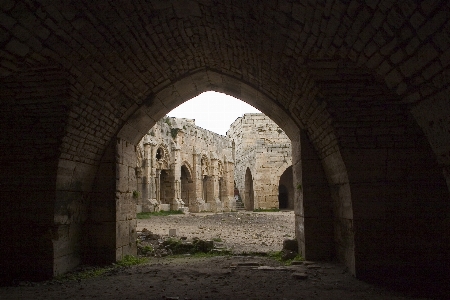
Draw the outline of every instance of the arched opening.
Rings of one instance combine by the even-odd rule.
[[[228,77],[227,83],[220,81],[216,83],[217,77],[213,76],[208,76],[206,81],[196,81],[194,90],[209,89],[211,83],[216,82],[214,90],[220,92],[225,87],[226,93],[247,101],[273,120],[287,135],[292,142],[292,161],[295,184],[302,182],[300,140],[300,130],[302,126],[298,124],[298,120],[287,115],[285,111],[276,106],[268,105],[272,100],[241,81]],[[305,225],[308,230],[313,230],[313,223],[309,224],[312,219],[305,219],[302,210],[302,189],[295,189],[294,206],[297,210],[296,215],[295,231],[300,245],[301,252],[306,258],[312,257],[314,241],[312,236],[305,235]],[[338,220],[342,220],[341,224],[344,229],[336,234],[345,242],[341,245],[345,251],[345,255],[338,257],[339,260],[345,262],[353,273],[354,268],[353,261],[353,252],[352,248],[353,234],[352,230],[347,230],[351,222],[343,220],[351,216],[351,206],[346,206],[347,214],[339,214]],[[217,181],[209,179],[209,162],[207,156],[201,156],[201,162],[197,172],[201,173],[202,178],[197,188],[198,193],[205,202],[205,207],[216,205],[210,196],[211,187]],[[151,125],[155,123],[147,119],[149,108],[142,107],[134,113],[133,121],[124,125],[118,135],[119,139],[124,138],[134,140],[142,136],[136,129],[141,126],[135,123],[142,123],[146,121]],[[341,176],[337,177],[332,176],[328,177],[333,182],[339,183],[337,191],[348,188],[348,183],[345,176],[345,166],[342,170],[343,164],[335,163],[342,160],[339,152],[332,152],[318,165],[323,164],[327,171],[333,171],[338,166]],[[162,108],[159,104],[169,100],[172,105],[163,105],[167,110],[161,110],[165,113],[173,107],[187,100],[199,92],[189,93],[187,88],[180,93],[182,97],[175,100],[171,98],[172,88],[167,88],[152,97],[151,107]],[[250,174],[244,175],[245,187],[242,194],[246,209],[251,210],[255,209],[254,184],[254,178],[249,169]],[[198,79],[202,71],[195,76],[190,75],[180,80],[177,84],[177,88],[187,87],[191,86],[194,78]],[[229,92],[227,85],[231,82],[237,86],[242,86],[242,95],[239,89],[233,88]],[[342,197],[338,201],[347,200],[350,204],[349,194],[342,193]],[[278,207],[277,196],[277,184],[274,183],[276,204]],[[328,244],[333,244],[333,237],[328,237]],[[329,218],[329,216],[317,216],[316,219]],[[141,125],[147,131],[149,125]],[[263,101],[255,101],[255,99],[266,99]],[[215,74],[211,70],[207,74]],[[153,118],[162,114],[155,114]],[[306,239],[312,242],[307,244]],[[130,135],[134,132],[135,136]]]
[[[270,105],[274,101],[241,81],[228,77],[226,83],[221,80],[217,81],[218,77],[211,75],[215,72],[209,70],[205,73],[199,71],[194,75],[187,76],[178,81],[176,87],[179,91],[180,98],[173,98],[173,86],[169,86],[151,97],[149,106],[144,105],[135,111],[130,120],[122,128],[118,134],[118,141],[125,140],[139,141],[143,136],[141,132],[149,130],[154,123],[153,119],[164,116],[170,109],[196,95],[203,90],[211,89],[211,84],[215,83],[214,90],[219,92],[225,89],[227,93],[248,102],[264,113],[278,125],[287,135],[292,143],[292,161],[294,182],[301,185],[302,179],[301,146],[300,139],[301,129],[303,125],[299,125],[299,120],[288,115],[286,111],[277,106]],[[329,181],[338,187],[333,189],[336,193],[341,193],[341,197],[335,201],[347,201],[350,205],[345,206],[346,214],[337,213],[337,220],[341,230],[337,231],[337,237],[344,242],[338,245],[344,250],[338,260],[343,261],[354,274],[353,232],[351,228],[351,224],[348,220],[352,218],[350,194],[339,192],[349,188],[344,164],[339,164],[342,159],[338,151],[329,151],[325,159],[317,164],[318,169],[323,167],[329,173]],[[329,219],[329,215],[319,215],[314,218],[307,218],[309,214],[303,214],[302,195],[303,191],[295,188],[294,205],[296,213],[295,232],[300,245],[300,251],[307,259],[319,257],[312,254],[316,252],[313,246],[322,247],[321,243],[316,245],[313,235],[307,235],[315,229],[314,223],[324,218]],[[204,206],[206,211],[218,203],[213,203],[214,199],[210,197],[210,192],[215,189],[210,188],[217,181],[209,180],[210,164],[207,156],[199,153],[198,167],[196,171],[201,177],[196,188],[198,199],[206,202]],[[245,181],[247,188],[243,188],[241,193],[247,210],[255,209],[254,184],[253,174],[248,174]],[[333,245],[333,237],[327,236],[327,244]],[[277,186],[275,182],[275,200],[277,205]],[[152,108],[158,110],[148,118]],[[208,76],[198,81],[202,74],[207,74]],[[334,171],[339,173],[340,177],[332,176]],[[233,88],[227,86],[232,82]],[[316,149],[322,149],[319,144]],[[333,142],[335,137],[330,137]],[[131,146],[125,150],[131,150]],[[194,79],[197,80],[193,86]],[[236,86],[241,86],[237,90]],[[192,92],[191,88],[196,91]]]
[[[254,197],[253,182],[253,178],[251,172],[249,168],[247,168],[245,175],[245,188],[244,205],[246,209],[251,211],[254,210]]]
[[[185,206],[189,207],[193,198],[195,195],[195,189],[189,169],[184,165],[182,165],[181,168],[181,179],[180,177],[181,185],[181,197],[183,201]]]
[[[157,160],[159,160],[164,157],[164,153],[162,148],[158,148],[156,152],[156,156],[155,156]]]
[[[208,203],[210,199],[209,200],[208,193],[208,176],[203,176],[202,183],[202,197],[205,202]]]
[[[294,209],[294,201],[293,203],[294,192],[293,181],[292,166],[289,166],[283,173],[280,178],[279,182],[278,193],[279,209]]]
[[[287,209],[288,207],[288,200],[289,195],[288,191],[285,185],[281,184],[280,184],[278,189],[279,191],[278,197],[279,205],[279,209]]]
[[[161,170],[160,177],[160,195],[159,199],[161,204],[160,205],[160,210],[166,210],[166,211],[170,210],[170,204],[173,197],[174,191],[172,183],[172,181],[170,178],[169,170]]]
[[[56,31],[66,32],[64,38],[36,45],[36,40],[42,40],[42,30],[36,30],[48,18],[36,18],[36,25],[28,30],[29,38],[14,37],[4,43],[1,89],[2,102],[7,104],[2,121],[2,164],[5,168],[2,187],[6,220],[1,236],[10,247],[2,257],[7,269],[21,274],[24,266],[33,264],[46,275],[63,273],[86,261],[116,260],[135,251],[133,232],[122,229],[132,227],[128,208],[133,206],[131,185],[136,183],[131,157],[140,139],[155,122],[177,105],[206,90],[221,91],[249,102],[273,119],[291,138],[296,156],[293,161],[297,237],[309,258],[308,247],[322,244],[315,239],[314,228],[327,228],[325,238],[333,243],[336,255],[357,276],[371,275],[394,266],[417,265],[417,257],[428,257],[419,263],[442,262],[450,247],[442,239],[449,232],[441,230],[449,219],[449,115],[447,63],[448,47],[441,30],[446,19],[438,15],[449,10],[446,1],[437,1],[428,8],[401,2],[376,5],[344,1],[333,6],[305,1],[287,5],[260,4],[260,13],[255,13],[253,2],[222,3],[190,1],[193,9],[184,11],[178,2],[172,8],[143,2],[126,6],[127,12],[106,0],[103,7],[118,15],[106,18],[93,2],[73,2],[73,10],[82,21],[88,15],[90,20],[74,27],[61,19],[59,8],[42,4],[42,9],[56,22],[47,28],[51,37]],[[30,25],[29,19],[37,15],[33,5],[11,5],[4,8],[12,24]],[[28,227],[40,228],[26,246],[19,242],[25,239]],[[306,161],[300,135],[312,144]],[[389,10],[398,12],[394,18],[377,18]],[[326,201],[314,195],[314,190],[326,191]],[[223,10],[223,21],[208,17],[216,14]],[[389,38],[380,37],[377,28],[383,28]],[[314,18],[305,17],[304,11],[316,11]],[[228,26],[238,15],[245,21]],[[354,28],[358,34],[342,36],[350,28]],[[5,35],[12,37],[15,29],[11,27]],[[314,226],[326,219],[332,224]],[[424,29],[432,30],[407,30],[411,26]],[[136,19],[120,17],[128,13]],[[58,239],[48,232],[62,234]],[[37,258],[35,248],[42,247]],[[150,23],[145,16],[154,15]],[[125,35],[119,28],[130,30]]]
[[[223,202],[224,200],[224,192],[223,188],[224,189],[223,179],[221,176],[218,180],[218,198],[220,202]]]

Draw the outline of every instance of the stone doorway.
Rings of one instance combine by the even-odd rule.
[[[181,185],[181,196],[183,203],[184,201],[185,206],[189,207],[191,201],[195,195],[195,189],[191,174],[190,173],[188,168],[184,165],[182,166],[181,167],[181,179],[180,177]]]
[[[286,209],[293,210],[294,208],[294,200],[293,202],[294,194],[293,179],[292,166],[289,166],[283,173],[280,177],[278,191],[279,210],[280,209]]]
[[[246,210],[250,210],[250,211],[254,210],[254,197],[253,182],[253,178],[251,172],[249,168],[247,168],[245,176],[245,190],[244,203]]]
[[[289,196],[287,188],[282,184],[280,184],[279,187],[279,193],[278,197],[279,203],[279,209],[286,209],[288,208]]]
[[[172,184],[170,179],[170,175],[168,170],[161,170],[160,177],[160,209],[163,210],[170,210],[170,205],[171,199],[173,195],[173,189]]]
[[[202,197],[205,202],[206,203],[207,203],[209,199],[208,198],[208,176],[204,176],[202,182]]]

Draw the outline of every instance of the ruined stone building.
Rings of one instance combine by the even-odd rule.
[[[195,120],[189,119],[164,117],[153,126],[140,142],[137,151],[137,176],[135,197],[137,201],[137,211],[181,210],[193,212],[210,211],[215,212],[230,211],[235,209],[233,174],[234,164],[229,141],[226,137],[201,128],[195,125]]]
[[[227,136],[231,141],[233,149],[233,156],[235,163],[234,181],[247,210],[276,208],[287,209],[294,209],[294,192],[293,188],[291,143],[288,137],[279,126],[268,117],[261,113],[251,113],[239,118],[232,124],[227,132]]]
[[[67,1],[2,1],[0,8],[0,224],[0,280],[42,278],[65,273],[82,264],[110,263],[136,253],[136,177],[136,150],[141,140],[156,123],[175,107],[205,91],[223,92],[247,102],[275,121],[291,140],[295,211],[295,231],[301,254],[308,260],[336,260],[345,265],[350,273],[361,279],[389,279],[398,274],[421,274],[431,279],[450,273],[450,39],[450,2],[445,0],[427,1],[364,1],[348,0],[312,1],[217,1],[203,0],[143,1],[89,0]],[[217,174],[219,157],[215,158],[205,151],[195,160],[186,158],[196,176]],[[156,156],[160,147],[149,145],[146,154]],[[181,175],[181,147],[178,142],[180,160],[175,171]],[[157,178],[152,166],[147,180]],[[169,166],[161,162],[160,170],[168,171]],[[201,183],[197,181],[195,190],[198,198]],[[201,156],[207,169],[201,171]],[[154,188],[149,186],[146,193],[154,193]]]

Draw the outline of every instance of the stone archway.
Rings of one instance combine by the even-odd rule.
[[[180,177],[181,185],[181,197],[183,201],[185,206],[189,207],[192,201],[195,200],[195,187],[190,170],[189,169],[186,165],[182,165],[181,168],[181,179]]]
[[[159,194],[160,192],[159,199],[161,204],[160,205],[160,210],[170,210],[170,205],[174,195],[173,180],[171,179],[171,175],[169,170],[161,170],[160,173],[160,189]]]
[[[279,209],[287,209],[288,207],[289,199],[289,195],[287,187],[283,184],[279,184],[278,191],[278,192]]]
[[[9,246],[1,256],[7,274],[22,274],[25,270],[46,276],[63,273],[83,262],[113,261],[135,252],[133,226],[130,184],[136,181],[131,162],[137,143],[154,123],[177,105],[206,90],[224,92],[248,102],[271,117],[289,136],[293,143],[293,165],[297,238],[306,257],[321,252],[332,253],[359,277],[383,274],[393,266],[415,266],[429,269],[428,262],[450,263],[441,257],[450,250],[444,242],[442,225],[449,221],[450,158],[448,53],[450,44],[446,42],[448,1],[423,4],[413,1],[371,3],[354,1],[314,2],[302,1],[273,3],[189,1],[190,9],[186,10],[181,0],[165,4],[147,1],[121,6],[113,1],[80,1],[72,2],[70,8],[58,3],[13,4],[1,8],[7,17],[0,69],[2,102],[6,105],[1,121],[2,181],[3,206],[1,243]],[[38,229],[31,239],[27,233],[30,227]],[[16,34],[22,26],[27,33],[25,38]],[[314,191],[322,191],[325,198],[315,196]],[[312,228],[324,229],[318,236]],[[28,238],[29,246],[19,243]],[[417,257],[428,257],[417,263]]]
[[[251,172],[249,168],[247,168],[245,175],[245,186],[244,199],[243,199],[246,210],[253,211],[254,209],[254,192],[253,187],[254,189],[253,182],[253,178]]]
[[[294,209],[294,190],[293,181],[292,166],[289,166],[283,173],[280,177],[278,190],[279,192],[278,196],[279,202],[279,209]]]

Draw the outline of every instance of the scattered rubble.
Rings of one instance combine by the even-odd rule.
[[[162,236],[154,233],[145,228],[142,231],[138,232],[137,249],[138,247],[138,255],[143,256],[163,257],[170,255],[188,254],[203,253],[229,253],[228,249],[224,248],[222,243],[218,242],[217,243],[212,240],[204,240],[197,237],[190,239],[184,236],[179,237],[169,234],[169,236]]]

